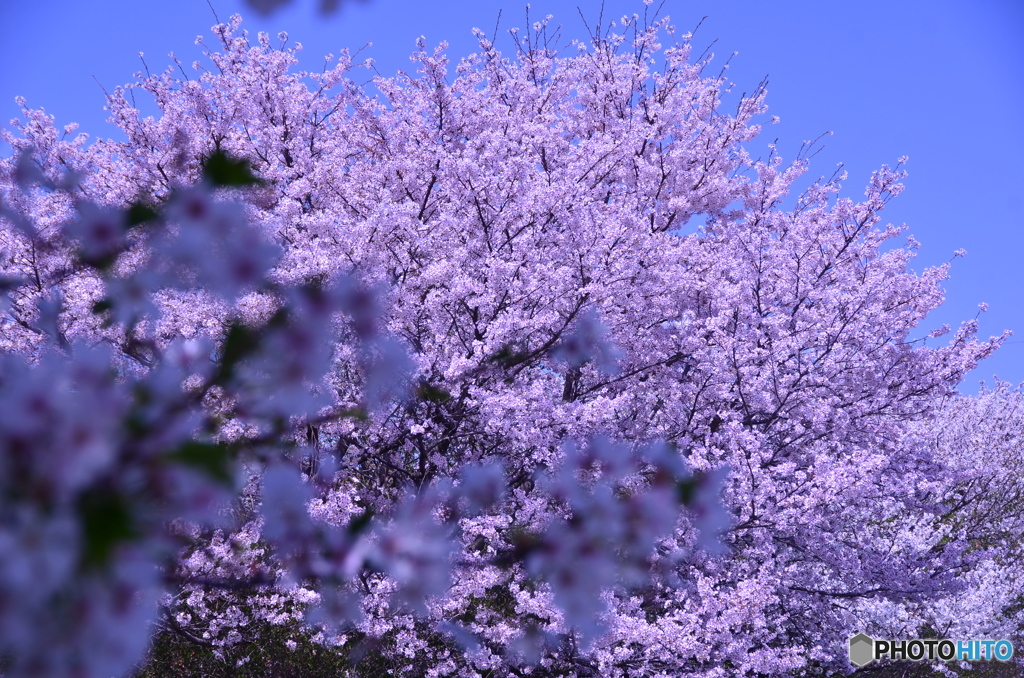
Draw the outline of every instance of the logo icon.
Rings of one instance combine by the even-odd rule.
[[[874,657],[874,640],[869,636],[864,633],[859,633],[849,639],[849,660],[855,666],[862,667],[873,661]]]

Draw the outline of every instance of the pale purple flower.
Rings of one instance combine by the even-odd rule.
[[[78,207],[78,215],[65,226],[65,232],[75,239],[85,258],[96,259],[115,254],[125,246],[127,226],[123,211],[110,207],[102,207],[84,201]]]
[[[608,329],[601,321],[596,311],[591,308],[580,314],[573,326],[552,353],[555,357],[573,368],[578,368],[587,363],[593,361],[601,372],[612,375],[618,372],[617,359],[620,351],[608,340]]]

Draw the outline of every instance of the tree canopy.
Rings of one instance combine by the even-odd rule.
[[[0,243],[6,302],[0,327],[0,498],[0,645],[13,675],[107,675],[130,670],[155,628],[244,664],[262,635],[355,658],[371,656],[396,675],[754,676],[849,670],[845,640],[856,631],[916,633],[954,619],[957,595],[994,596],[1016,549],[1017,485],[974,468],[949,439],[951,418],[973,431],[970,407],[949,405],[961,378],[1001,342],[976,340],[973,320],[946,338],[921,323],[942,301],[946,266],[912,272],[915,243],[881,221],[883,207],[902,190],[902,163],[874,172],[861,201],[839,195],[845,174],[795,189],[809,162],[751,155],[766,111],[763,86],[725,111],[723,81],[668,22],[629,18],[613,33],[561,49],[545,42],[544,22],[516,34],[516,54],[506,57],[481,33],[479,51],[453,65],[442,46],[413,53],[416,71],[359,85],[358,64],[347,52],[320,72],[296,71],[297,52],[247,35],[237,16],[219,27],[193,72],[180,63],[110,94],[108,109],[125,140],[89,140],[32,108],[4,138],[15,154],[0,162]],[[1004,592],[990,610],[1013,620],[1014,594]],[[149,94],[160,112],[140,114],[134,94]],[[988,632],[980,616],[953,629],[968,634]],[[1019,396],[1004,388],[987,401],[1000,409]]]

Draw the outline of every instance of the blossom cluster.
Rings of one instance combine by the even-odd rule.
[[[409,359],[377,329],[378,306],[372,293],[349,277],[326,283],[297,285],[275,282],[271,273],[280,252],[248,218],[243,204],[218,196],[218,190],[259,183],[245,164],[217,154],[206,159],[201,182],[173,189],[157,210],[139,201],[126,208],[103,206],[74,195],[75,177],[56,182],[34,169],[33,149],[25,147],[11,165],[13,183],[2,205],[8,243],[42,252],[54,274],[79,277],[78,285],[92,298],[92,343],[67,322],[67,304],[60,289],[43,290],[30,312],[26,279],[10,278],[7,318],[34,335],[35,341],[2,357],[0,388],[4,521],[0,619],[11,675],[113,675],[132,667],[147,646],[154,624],[211,645],[238,643],[241,629],[253,618],[278,624],[307,619],[313,625],[348,628],[363,615],[346,589],[366,570],[387,575],[395,604],[423,615],[428,598],[441,595],[449,584],[457,521],[497,504],[506,489],[501,465],[468,465],[454,482],[442,479],[421,490],[411,488],[385,519],[374,520],[369,509],[357,516],[358,530],[335,509],[344,477],[327,458],[301,472],[307,448],[288,442],[297,430],[353,415],[341,409],[323,381],[331,369],[338,335],[349,335],[363,366],[364,407],[377,412],[387,400],[406,401],[393,389]],[[166,337],[161,296],[212,298],[215,310],[228,309],[246,295],[271,297],[275,311],[262,325],[227,313],[221,337]],[[669,533],[682,501],[655,489],[633,500]],[[68,216],[57,228],[47,229],[33,219],[32,206],[61,204]],[[255,479],[260,510],[226,541],[223,528],[243,515]],[[556,560],[543,545],[557,544],[559,536],[547,534],[529,553],[531,565]],[[592,607],[599,591],[575,588],[565,604]],[[685,470],[677,457],[661,477],[680,482]],[[561,477],[556,496],[579,492],[574,482]],[[636,551],[638,536],[622,534],[607,549],[629,540]],[[570,610],[571,627],[591,622]],[[253,591],[242,605],[232,589]],[[654,544],[642,539],[634,558]],[[591,340],[586,350],[608,350]],[[226,595],[208,595],[210,585]],[[192,635],[196,620],[206,627]]]

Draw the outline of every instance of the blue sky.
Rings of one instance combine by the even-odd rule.
[[[971,392],[994,375],[1015,383],[1024,382],[1024,99],[1024,2],[1017,0],[859,0],[855,2],[719,0],[666,0],[662,12],[687,31],[706,18],[694,38],[699,49],[709,45],[721,62],[736,50],[729,73],[738,91],[751,90],[767,74],[769,114],[781,116],[781,124],[767,127],[760,144],[778,137],[781,153],[792,159],[802,142],[832,131],[812,165],[812,175],[830,175],[840,161],[850,173],[844,194],[857,199],[873,168],[909,155],[907,190],[886,209],[887,221],[905,224],[922,245],[915,269],[948,261],[959,248],[968,250],[967,258],[955,260],[944,306],[928,319],[931,327],[975,317],[980,301],[990,305],[980,319],[983,337],[1014,329],[1012,341],[968,377],[961,390]],[[207,0],[0,0],[0,65],[0,120],[4,124],[19,113],[13,97],[26,96],[31,107],[43,107],[62,124],[77,122],[94,137],[117,135],[105,121],[103,90],[128,82],[141,67],[137,52],[144,51],[150,70],[162,70],[172,50],[187,64],[201,55],[193,40],[215,23]],[[446,39],[453,59],[474,50],[473,26],[491,32],[501,9],[500,31],[527,24],[523,0],[459,0],[435,3],[388,0],[351,1],[326,19],[315,10],[316,0],[294,0],[292,7],[263,20],[237,0],[209,0],[223,21],[237,11],[250,30],[285,31],[304,45],[303,64],[312,68],[325,54],[373,43],[367,50],[383,75],[405,68],[417,37],[424,34],[431,45]],[[601,5],[593,0],[533,0],[530,20],[552,13],[566,39],[587,37],[577,6],[593,24]],[[641,0],[605,0],[605,20],[645,10]]]

